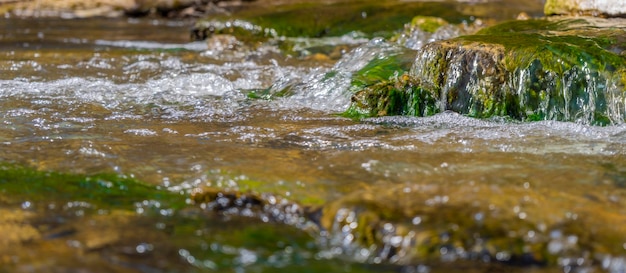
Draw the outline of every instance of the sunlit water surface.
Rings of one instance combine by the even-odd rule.
[[[237,189],[239,179],[261,181],[256,190],[276,194],[298,203],[331,201],[356,190],[377,190],[405,185],[441,185],[451,187],[495,186],[565,192],[569,195],[582,197],[593,191],[600,197],[597,201],[623,215],[626,211],[603,201],[624,204],[626,179],[626,125],[599,127],[552,121],[521,123],[501,119],[479,120],[448,112],[425,118],[387,117],[355,121],[338,116],[351,99],[341,88],[350,83],[340,79],[331,84],[319,81],[320,75],[332,69],[355,69],[340,64],[349,62],[350,52],[336,66],[334,61],[284,57],[276,47],[268,46],[253,50],[222,49],[204,42],[188,42],[188,23],[135,20],[121,21],[89,20],[81,22],[47,20],[39,22],[5,19],[0,24],[11,32],[0,33],[0,161],[47,170],[84,174],[113,172],[170,190],[185,192],[197,186],[208,185]],[[130,240],[135,249],[125,250],[120,247],[94,258],[85,253],[86,262],[71,263],[74,257],[58,258],[41,263],[59,268],[92,268],[102,262],[149,273],[160,268],[155,259],[175,259],[180,269],[188,263],[200,271],[228,267],[271,272],[271,268],[304,260],[324,259],[313,251],[301,250],[301,258],[283,245],[273,252],[259,252],[259,246],[239,247],[234,243],[205,235],[264,224],[252,219],[217,220],[216,216],[204,216],[220,223],[214,227],[198,227],[197,236],[203,236],[208,258],[198,262],[188,250],[175,248],[146,262],[141,255],[164,238],[147,238],[139,242]],[[299,82],[293,96],[268,100],[247,98],[248,90],[269,88],[275,82]],[[340,259],[324,270],[370,270],[379,272],[408,270],[400,267],[358,263],[350,259]],[[25,272],[42,270],[35,257],[40,254],[53,255],[49,249],[10,257],[19,260],[10,268]],[[141,230],[160,225],[147,218],[112,228]],[[414,272],[474,268],[460,262],[456,265],[411,267]],[[368,42],[358,38],[343,37],[353,47]],[[135,252],[136,258],[128,258],[125,251]]]

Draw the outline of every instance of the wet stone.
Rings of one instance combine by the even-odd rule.
[[[435,98],[434,105],[423,101],[416,104],[425,103],[441,112],[450,110],[473,117],[485,118],[495,116],[504,116],[523,121],[548,120],[571,121],[597,125],[620,124],[626,120],[626,115],[624,111],[626,60],[623,55],[624,42],[621,38],[626,31],[623,19],[542,19],[508,22],[483,29],[475,34],[431,43],[420,49],[409,75],[419,88],[404,90],[406,101],[395,103],[409,106],[395,109],[402,109],[416,105],[415,99],[422,97]],[[373,111],[369,114],[401,115],[405,113],[388,109]],[[387,92],[390,97],[397,92],[369,89],[364,92]],[[433,114],[429,111],[410,111],[416,115]],[[398,82],[401,76],[390,80]]]
[[[320,243],[340,255],[359,261],[377,264],[381,262],[400,265],[428,264],[442,262],[479,261],[521,266],[573,266],[583,268],[598,268],[606,260],[617,263],[625,240],[623,223],[626,219],[617,201],[598,195],[593,198],[565,193],[544,187],[534,190],[527,186],[441,183],[416,183],[403,185],[363,188],[326,203],[319,209],[304,207],[275,195],[259,195],[209,187],[197,188],[192,195],[194,202],[223,215],[253,217],[267,222],[282,223],[320,234]],[[569,257],[573,263],[564,261],[562,257]],[[614,209],[607,209],[606,205],[611,203]],[[287,219],[301,219],[292,222]]]
[[[621,17],[626,16],[626,2],[619,0],[547,0],[545,4],[545,15],[585,15],[609,17]]]
[[[590,200],[583,197],[545,189],[539,191],[529,190],[522,187],[485,185],[441,185],[424,183],[383,188],[374,187],[353,192],[324,206],[321,224],[329,231],[328,244],[341,248],[344,253],[370,262],[385,261],[402,264],[411,264],[427,261],[482,260],[525,266],[538,265],[562,265],[562,256],[581,261],[579,267],[600,265],[606,259],[623,252],[622,243],[626,239],[622,223],[626,220],[622,214],[621,209],[605,210],[601,213],[594,213],[608,200]],[[519,201],[510,197],[520,195]]]
[[[33,217],[32,213],[30,213],[19,210],[0,209],[0,235],[0,247],[5,248],[17,244],[39,239],[41,235],[37,229],[27,223],[28,218]]]

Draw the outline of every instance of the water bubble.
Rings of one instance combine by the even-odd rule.
[[[80,248],[82,244],[78,241],[76,240],[69,240],[66,242],[69,247],[76,248]]]
[[[401,236],[394,236],[390,238],[389,242],[392,246],[397,247],[399,247],[403,239],[403,237]]]
[[[146,252],[151,251],[154,249],[153,245],[145,243],[142,243],[136,246],[136,252],[142,254]]]
[[[484,213],[480,212],[478,214],[477,212],[474,216],[475,221],[480,222],[482,222],[484,219]]]
[[[394,232],[395,228],[393,225],[394,224],[389,223],[385,223],[383,227],[384,231],[389,233]]]
[[[235,260],[240,264],[245,266],[250,265],[254,263],[258,260],[258,258],[255,252],[245,249],[241,249],[239,252],[239,257]]]
[[[496,253],[496,259],[499,261],[506,261],[510,260],[511,256],[511,254],[510,253],[501,251],[501,252]]]
[[[448,248],[446,247],[441,247],[440,250],[440,254],[442,255],[446,255],[448,252]]]
[[[513,212],[517,214],[520,212],[520,207],[518,206],[514,206],[513,208]]]
[[[155,131],[148,129],[127,129],[129,130],[125,130],[124,133],[129,134],[131,134],[137,136],[155,136],[159,135]]]
[[[210,260],[204,260],[202,263],[203,267],[214,270],[218,269],[217,268],[217,264],[214,262]]]
[[[343,233],[349,233],[351,230],[350,226],[348,225],[344,225],[341,230]]]

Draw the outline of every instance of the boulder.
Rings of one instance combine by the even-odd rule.
[[[474,34],[428,44],[420,50],[408,76],[412,80],[401,82],[402,77],[391,79],[392,83],[381,83],[361,90],[354,95],[352,112],[367,113],[371,116],[383,115],[399,115],[410,113],[418,116],[435,112],[450,110],[473,117],[507,116],[514,119],[526,121],[541,120],[575,121],[580,123],[602,125],[623,123],[626,119],[625,101],[626,57],[626,20],[616,19],[585,18],[581,19],[543,19],[507,22],[484,29]],[[384,108],[386,104],[372,103],[378,101],[396,101],[393,108]],[[411,99],[400,102],[390,96]],[[409,93],[399,97],[398,91]],[[384,91],[381,86],[393,91]]]
[[[584,15],[608,17],[622,17],[626,16],[626,2],[621,0],[547,0],[544,9],[544,13],[547,15]]]

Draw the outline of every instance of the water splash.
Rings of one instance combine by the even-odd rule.
[[[288,79],[281,79],[270,88],[270,93],[274,94],[283,93],[287,90],[291,95],[286,99],[286,103],[291,104],[295,104],[313,109],[331,112],[339,112],[344,111],[349,107],[352,94],[351,88],[354,78],[360,70],[380,59],[380,61],[400,55],[406,54],[406,49],[393,43],[391,43],[381,38],[376,38],[371,40],[366,44],[359,47],[353,50],[344,56],[328,71],[317,71],[300,80]]]

